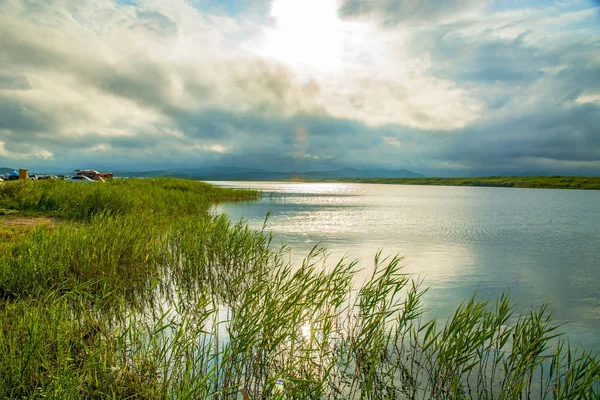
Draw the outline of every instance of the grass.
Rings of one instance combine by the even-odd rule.
[[[233,223],[223,216],[210,216],[209,209],[215,202],[254,199],[257,192],[225,190],[197,182],[168,179],[114,181],[103,184],[80,185],[61,182],[8,183],[0,187],[0,207],[31,215],[44,215],[62,218],[63,224],[23,228],[1,227],[0,240],[0,398],[16,398],[264,399],[337,398],[375,399],[394,398],[421,399],[469,398],[494,399],[544,398],[597,398],[600,394],[600,364],[597,354],[569,346],[559,335],[546,306],[520,315],[505,295],[492,304],[470,298],[444,323],[423,320],[421,298],[425,290],[402,270],[402,258],[376,255],[371,277],[356,289],[357,263],[343,260],[323,268],[325,249],[315,248],[301,266],[287,263],[286,248],[275,248],[268,233],[249,229],[243,222]]]
[[[0,251],[5,251],[9,247],[11,243],[19,242],[29,236],[33,231],[35,227],[29,226],[20,226],[4,225],[0,224]]]
[[[38,181],[22,181],[8,182],[0,187],[0,209],[11,210],[18,210],[25,214],[69,218],[75,220],[87,220],[93,216],[101,214],[121,215],[162,214],[169,213],[173,215],[205,215],[210,206],[218,202],[253,199],[259,194],[254,191],[241,191],[233,189],[217,188],[206,183],[177,179],[129,179],[125,180],[112,180],[103,184],[84,184],[76,185],[60,180]]]
[[[424,185],[453,186],[472,186],[495,187],[531,188],[564,189],[600,190],[600,177],[560,176],[490,176],[488,177],[460,178],[441,178],[437,177],[425,178],[347,178],[320,180],[330,182],[370,183],[385,184]]]

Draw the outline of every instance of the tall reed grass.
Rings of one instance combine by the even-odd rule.
[[[32,233],[6,243],[0,256],[0,382],[0,398],[22,398],[279,399],[327,398],[332,399],[455,399],[459,398],[500,399],[591,399],[600,396],[600,363],[595,353],[570,346],[558,333],[547,307],[520,314],[505,295],[492,304],[468,298],[445,323],[423,320],[422,284],[403,272],[401,258],[376,255],[370,279],[356,287],[357,264],[344,259],[329,266],[323,248],[315,248],[300,266],[287,263],[286,248],[275,248],[268,233],[250,229],[244,222],[232,223],[224,216],[209,216],[208,207],[215,202],[256,198],[256,192],[226,191],[196,182],[164,179],[120,181],[101,185],[80,185],[65,183],[11,183],[1,186],[0,207],[66,218],[62,225],[35,228]]]
[[[155,179],[117,179],[95,184],[75,184],[61,180],[8,182],[0,187],[0,209],[14,209],[31,214],[41,214],[80,220],[84,220],[99,214],[124,215],[129,214],[170,214],[174,217],[184,215],[205,215],[210,206],[218,202],[254,199],[259,195],[256,191],[218,188],[206,183],[179,179],[159,178]]]

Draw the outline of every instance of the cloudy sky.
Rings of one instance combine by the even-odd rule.
[[[431,175],[463,175],[529,173],[600,175],[600,2],[594,0],[81,0],[0,0],[0,166],[21,167],[41,166],[145,169],[229,165],[285,170],[327,169],[347,166],[405,168]]]

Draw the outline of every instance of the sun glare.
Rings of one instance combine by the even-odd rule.
[[[275,0],[271,7],[271,16],[275,21],[275,27],[268,30],[265,39],[264,52],[269,56],[296,67],[307,67],[322,71],[330,71],[338,69],[341,65],[341,55],[343,42],[342,23],[338,17],[336,0]]]

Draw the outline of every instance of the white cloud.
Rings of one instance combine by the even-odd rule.
[[[600,93],[585,93],[581,95],[574,101],[579,104],[591,103],[600,104]]]
[[[401,141],[396,138],[388,136],[385,136],[383,139],[386,144],[394,147],[399,148],[401,147]]]
[[[223,145],[219,144],[212,144],[208,145],[202,144],[191,145],[190,149],[204,152],[223,153],[227,153],[230,149],[227,147]]]
[[[196,160],[195,153],[202,153],[202,161],[235,156],[255,159],[261,154],[317,161],[342,159],[360,163],[402,161],[464,167],[482,162],[469,151],[464,160],[448,159],[462,153],[452,147],[468,135],[476,148],[494,136],[498,144],[515,142],[516,132],[498,129],[519,118],[519,133],[541,147],[558,147],[532,138],[539,133],[537,115],[563,115],[567,118],[592,118],[592,108],[598,105],[599,35],[588,28],[591,10],[568,12],[557,6],[487,14],[480,2],[454,0],[435,7],[440,2],[426,1],[416,8],[407,3],[396,9],[393,1],[370,2],[365,14],[377,14],[380,19],[357,17],[347,7],[337,14],[335,0],[275,0],[269,18],[248,19],[200,11],[185,0],[138,0],[135,6],[124,6],[108,0],[63,0],[54,2],[7,0],[0,3],[0,156],[12,159],[53,157],[61,161],[81,152],[87,157],[122,158],[132,156],[158,162]],[[576,125],[586,144],[586,163],[593,157],[594,143],[583,124]],[[301,126],[307,132],[302,143],[290,142]],[[386,13],[386,24],[379,23]]]
[[[39,146],[35,145],[26,145],[26,152],[14,152],[6,149],[6,142],[0,140],[0,156],[5,157],[9,159],[20,160],[27,160],[35,158],[45,160],[52,159],[54,155],[49,151]]]
[[[313,71],[301,62],[287,66],[248,51],[254,38],[233,40],[228,37],[244,30],[233,18],[201,14],[182,0],[138,2],[138,7],[120,7],[108,1],[99,0],[90,2],[66,1],[56,4],[39,3],[29,7],[18,1],[8,1],[2,7],[2,29],[7,40],[3,46],[12,59],[2,68],[9,70],[20,64],[32,90],[20,92],[15,98],[24,106],[35,110],[59,127],[57,135],[143,136],[146,127],[166,126],[173,111],[192,113],[215,108],[274,117],[315,113],[364,122],[372,126],[398,124],[425,129],[448,130],[463,127],[477,118],[482,106],[456,83],[429,75],[426,59],[410,57],[403,43],[410,35],[403,31],[385,32],[369,24],[346,23],[335,18],[335,3],[315,2],[308,12],[300,14],[284,0],[274,3],[274,16],[279,22],[276,33],[287,32],[284,42],[275,47],[271,56],[280,61],[298,53],[299,60],[326,64],[325,71]],[[312,14],[327,10],[322,19],[323,30],[335,21],[335,40],[321,39],[322,33],[306,37],[315,23]],[[342,39],[352,38],[360,40],[348,40],[343,49]]]
[[[454,82],[436,77],[430,73],[431,63],[426,54],[414,56],[409,42],[414,39],[410,30],[404,28],[384,29],[369,21],[359,22],[341,20],[336,16],[334,0],[304,2],[300,3],[289,0],[278,0],[273,3],[272,12],[276,22],[276,28],[265,28],[263,35],[263,47],[258,49],[259,54],[273,57],[291,65],[300,76],[314,80],[320,88],[319,96],[313,100],[333,117],[357,120],[372,126],[398,124],[422,129],[449,130],[463,127],[475,120],[482,110],[482,104],[465,89]],[[316,12],[323,17],[315,21]]]

